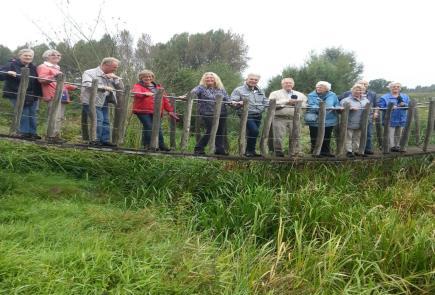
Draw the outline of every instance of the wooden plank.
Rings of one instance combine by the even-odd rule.
[[[172,149],[176,149],[176,120],[173,118],[169,116],[169,124],[170,132],[169,130],[170,142],[170,148]],[[170,102],[173,108],[175,114],[176,112],[176,101],[175,97],[171,97],[170,100]]]
[[[96,105],[96,98],[98,90],[98,83],[99,83],[98,79],[93,79],[92,81],[90,97],[89,98],[89,138],[91,142],[95,142],[97,140],[97,136],[96,132],[97,128],[97,124]]]
[[[325,129],[326,109],[326,105],[324,101],[320,101],[319,105],[318,124],[318,130],[317,134],[316,143],[313,151],[313,155],[318,156],[320,155],[321,148],[323,143],[325,133]]]
[[[246,128],[248,116],[249,102],[248,97],[244,97],[243,100],[243,106],[240,121],[240,131],[238,140],[239,154],[241,156],[245,155],[246,149]]]
[[[336,157],[342,157],[345,155],[346,149],[346,141],[347,133],[348,121],[350,109],[350,104],[345,102],[343,111],[342,111],[340,120],[338,137],[337,144],[336,153]]]
[[[208,145],[209,147],[209,152],[214,154],[215,150],[215,144],[217,131],[219,126],[219,122],[222,105],[223,100],[223,96],[221,94],[217,94],[216,97],[214,110],[212,122],[212,127],[210,133],[210,137]]]
[[[28,67],[25,67],[21,68],[21,75],[18,90],[16,102],[14,110],[14,114],[12,120],[9,133],[11,135],[16,135],[20,134],[20,124],[26,95],[29,82],[29,71],[30,71]]]
[[[261,138],[260,143],[260,150],[263,157],[267,157],[268,156],[268,152],[267,143],[268,145],[269,132],[275,115],[276,105],[276,100],[272,98],[269,102],[269,105],[266,117],[263,126]]]
[[[362,155],[365,153],[365,149],[367,142],[367,132],[370,118],[371,108],[371,104],[367,103],[363,111],[361,119],[361,135],[360,140],[358,153]]]
[[[413,121],[414,116],[416,107],[416,102],[415,100],[411,100],[408,107],[407,114],[407,121],[404,129],[401,136],[400,141],[400,150],[404,153],[407,149],[407,147],[410,135],[411,126]]]
[[[414,116],[414,121],[415,139],[416,144],[418,147],[421,143],[420,132],[420,121],[419,110],[416,106]]]
[[[112,142],[117,145],[123,144],[126,131],[126,123],[128,115],[128,110],[130,99],[130,92],[131,88],[129,85],[125,85],[122,95],[118,97],[116,106],[115,107],[115,115],[113,131],[112,136]]]
[[[185,152],[188,144],[190,130],[191,118],[192,114],[193,100],[198,97],[193,93],[189,93],[187,97],[186,110],[185,115],[184,113],[183,130],[180,147],[182,152]]]
[[[199,142],[201,138],[201,121],[199,111],[199,101],[197,100],[195,100],[195,131],[194,129],[195,137],[195,144],[197,145]]]
[[[393,103],[389,103],[386,111],[384,117],[384,127],[383,136],[382,149],[384,154],[390,153],[389,138],[389,128],[391,115],[394,105]]]
[[[293,156],[299,153],[300,149],[301,124],[302,102],[303,101],[298,101],[294,107],[294,112],[292,124],[292,134],[289,134],[289,143],[288,156]]]
[[[161,117],[162,99],[164,91],[163,89],[158,89],[154,96],[154,108],[153,113],[152,128],[151,137],[150,148],[153,150],[157,150],[159,147],[159,134],[161,121]]]
[[[62,72],[56,76],[56,85],[55,94],[53,98],[49,103],[50,104],[48,117],[47,130],[47,138],[51,138],[55,136],[55,130],[56,118],[58,114],[61,102],[62,96],[65,80],[65,76]]]
[[[429,111],[428,115],[427,126],[425,134],[425,138],[423,146],[423,151],[426,152],[427,152],[431,137],[434,128],[435,114],[435,100],[432,99],[430,102],[429,107]]]

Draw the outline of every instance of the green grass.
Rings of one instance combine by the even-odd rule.
[[[309,163],[298,166],[288,164],[254,163],[161,157],[142,157],[37,147],[31,144],[16,144],[0,140],[0,294],[432,294],[435,290],[434,228],[435,162],[431,156],[391,160],[383,162],[363,162],[343,164],[323,164]]]

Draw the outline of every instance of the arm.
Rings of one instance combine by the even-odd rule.
[[[41,84],[45,84],[56,83],[44,79],[53,80],[55,77],[50,69],[43,64],[37,67],[37,73],[39,78],[43,78],[38,80]]]

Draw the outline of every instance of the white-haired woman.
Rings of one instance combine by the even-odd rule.
[[[391,82],[389,85],[390,93],[384,94],[380,99],[378,103],[378,107],[384,108],[383,113],[384,114],[386,109],[391,102],[394,105],[389,122],[385,122],[385,120],[383,117],[383,122],[384,128],[389,128],[389,147],[392,152],[400,152],[400,148],[399,144],[402,131],[406,124],[407,118],[407,111],[405,108],[409,105],[410,99],[408,95],[401,92],[401,84],[397,82]]]
[[[56,82],[54,82],[56,76],[62,73],[60,69],[59,63],[61,59],[61,55],[59,51],[53,49],[49,49],[44,52],[42,56],[44,62],[36,68],[42,88],[43,100],[48,103],[48,107],[49,113],[57,111],[57,115],[55,119],[54,130],[54,134],[46,139],[53,143],[62,143],[66,141],[60,137],[61,133],[62,121],[65,116],[65,108],[66,104],[70,103],[70,97],[68,91],[74,90],[78,87],[69,84],[65,84],[63,91],[59,108],[55,111],[52,107],[56,89]]]
[[[340,104],[337,95],[331,91],[331,83],[324,81],[319,81],[316,85],[316,89],[312,92],[308,94],[307,109],[305,116],[305,122],[309,127],[311,143],[311,153],[313,152],[316,142],[319,124],[318,119],[318,113],[320,101],[324,101],[326,105],[327,111],[325,122],[325,134],[320,153],[321,156],[328,157],[333,157],[335,156],[331,153],[330,144],[331,135],[335,125],[337,126],[338,120],[336,111],[330,108],[340,107]]]
[[[199,85],[195,87],[192,91],[197,95],[198,99],[199,115],[205,126],[206,130],[204,134],[195,147],[194,153],[198,155],[205,154],[204,150],[207,145],[210,138],[214,109],[215,107],[216,95],[223,95],[223,101],[229,101],[229,97],[218,75],[212,72],[205,72],[200,80]],[[218,128],[215,143],[215,154],[220,155],[227,155],[224,145],[224,132],[226,124],[226,120],[227,112],[225,104],[222,104]]]
[[[17,94],[20,82],[21,69],[25,67],[29,68],[30,76],[38,76],[36,66],[32,63],[34,56],[34,51],[31,49],[21,49],[18,53],[16,60],[15,58],[5,65],[0,67],[0,70],[8,73],[0,73],[0,81],[5,81],[3,87],[3,96],[11,101],[11,102],[15,108],[17,98]],[[39,103],[39,98],[42,93],[40,84],[38,80],[33,78],[30,78],[26,94],[20,125],[18,137],[28,139],[41,139],[41,137],[37,135],[37,114]]]

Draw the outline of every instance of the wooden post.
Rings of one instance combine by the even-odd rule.
[[[195,115],[195,140],[196,144],[198,144],[201,138],[201,121],[199,111],[199,102],[200,101],[196,100]]]
[[[209,150],[211,153],[216,151],[215,148],[215,144],[216,136],[219,124],[220,115],[222,106],[223,98],[222,94],[217,94],[216,97],[215,106],[213,115],[212,126],[210,134],[210,138],[208,143],[209,147]]]
[[[358,153],[362,155],[365,153],[365,149],[367,142],[367,133],[369,122],[371,110],[371,104],[367,103],[363,111],[361,118],[361,135],[360,140]]]
[[[260,143],[260,150],[263,157],[267,157],[267,151],[268,151],[267,147],[269,135],[269,132],[275,115],[276,105],[276,99],[272,99],[269,101],[269,105],[266,117],[264,122]]]
[[[292,134],[289,134],[289,148],[288,155],[291,156],[295,155],[299,153],[300,145],[300,137],[301,125],[300,121],[301,115],[302,101],[298,101],[294,107],[294,112],[292,125]]]
[[[25,99],[26,94],[29,82],[29,68],[25,67],[24,66],[21,70],[20,84],[19,85],[18,90],[15,107],[14,110],[14,116],[13,116],[9,134],[12,135],[18,135],[20,132],[20,125]]]
[[[98,90],[98,79],[94,79],[92,80],[91,93],[89,99],[89,138],[91,142],[95,142],[97,140],[97,136],[96,132],[97,128],[97,124],[96,105],[96,98]]]
[[[184,116],[183,129],[182,137],[180,147],[181,145],[181,150],[183,153],[186,149],[188,144],[190,128],[192,111],[193,101],[193,99],[197,97],[195,93],[189,93],[187,97],[186,112]]]
[[[347,131],[349,114],[350,110],[350,104],[345,102],[344,107],[344,108],[341,114],[340,122],[339,127],[339,131],[337,143],[336,153],[336,157],[341,157],[345,155],[346,148]]]
[[[383,141],[382,145],[383,153],[386,154],[390,152],[389,139],[389,128],[391,115],[394,105],[393,103],[389,103],[387,109],[385,113],[384,120],[384,124]]]
[[[176,121],[174,118],[170,117],[169,118],[169,125],[170,129],[169,133],[170,137],[170,148],[172,149],[176,149]],[[175,114],[176,112],[176,101],[175,97],[171,97],[170,100],[172,106],[174,111]]]
[[[130,91],[131,89],[129,85],[126,85],[122,93],[122,96],[118,97],[116,106],[115,107],[115,114],[113,131],[112,138],[112,142],[117,145],[123,144],[126,131],[126,125],[130,95]]]
[[[376,131],[376,136],[379,148],[382,149],[383,138],[382,137],[383,131],[382,127],[382,123],[383,111],[379,110],[376,111],[380,112],[378,114],[378,116],[375,120],[374,118],[374,123]]]
[[[404,152],[406,151],[409,139],[411,127],[413,120],[413,118],[415,113],[416,105],[416,101],[412,99],[408,106],[407,115],[407,121],[404,129],[401,136],[400,141],[400,151]]]
[[[316,143],[313,151],[313,155],[317,156],[320,155],[321,148],[323,143],[325,133],[325,129],[326,109],[326,105],[324,101],[320,101],[319,105],[318,126],[318,130],[317,134]]]
[[[61,102],[63,91],[64,84],[65,80],[65,75],[61,73],[56,76],[56,85],[55,94],[53,98],[49,103],[49,112],[48,116],[47,133],[47,138],[50,138],[55,136],[55,132],[56,118],[57,118]]]
[[[420,133],[420,127],[419,114],[419,110],[417,106],[416,106],[414,114],[414,119],[415,137],[415,141],[417,146],[419,146],[421,144]]]
[[[150,148],[153,150],[157,150],[159,147],[159,136],[161,117],[162,99],[164,91],[163,89],[158,89],[154,96],[154,106],[153,115],[152,126],[151,139]]]
[[[243,100],[243,106],[241,115],[240,120],[240,132],[238,140],[239,151],[239,155],[242,156],[245,154],[246,150],[246,128],[248,116],[249,102],[248,97],[244,97]]]
[[[430,102],[429,107],[428,118],[427,125],[423,147],[423,151],[426,152],[427,152],[428,146],[430,142],[431,136],[432,133],[434,128],[435,112],[435,100],[432,99]]]

